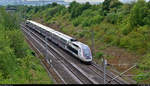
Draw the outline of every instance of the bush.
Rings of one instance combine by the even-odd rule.
[[[105,34],[104,37],[104,42],[109,43],[111,43],[115,38],[116,37],[112,34]]]
[[[84,21],[82,23],[82,27],[86,27],[91,26],[91,20],[88,18],[84,19]]]
[[[82,18],[80,17],[77,18],[73,20],[73,25],[76,27],[80,24],[82,23]]]
[[[129,22],[131,24],[131,28],[137,27],[136,26],[142,26],[145,25],[146,22],[144,21],[144,18],[146,18],[146,16],[148,16],[149,14],[147,15],[148,12],[148,10],[146,9],[146,3],[145,0],[138,0],[137,3],[135,3],[134,7],[131,9],[131,13],[130,13]],[[147,18],[148,18],[148,17]]]
[[[82,13],[82,12],[91,7],[91,5],[89,3],[83,4],[82,5],[74,1],[70,4],[70,5],[68,9],[68,11],[71,13],[71,17],[72,19],[77,17],[81,15]]]
[[[129,47],[129,37],[127,36],[125,36],[121,38],[120,41],[120,47],[127,48]]]
[[[102,22],[104,18],[105,17],[98,15],[96,16],[94,16],[91,20],[91,22],[94,26],[96,24],[100,24],[101,20]]]
[[[130,49],[131,50],[138,51],[138,50],[141,51],[141,50],[140,49],[144,50],[144,53],[146,48],[147,47],[145,43],[145,39],[143,35],[137,32],[132,32],[127,36],[125,36],[121,38],[120,42],[120,46],[126,48]],[[145,49],[143,49],[144,47]],[[141,52],[141,53],[142,53],[143,52]],[[139,53],[140,53],[140,52],[139,52]]]
[[[103,58],[101,57],[105,54],[102,52],[97,52],[96,54],[96,58],[99,58],[97,59]]]
[[[150,76],[150,72],[144,73],[145,72],[141,72],[137,74],[138,75],[133,78],[138,82],[136,83],[144,83],[145,84],[144,80],[145,81],[149,81]]]
[[[107,22],[109,22],[113,24],[116,24],[118,19],[118,15],[115,13],[109,13],[106,17]]]
[[[149,67],[150,63],[150,54],[146,54],[148,55],[143,55],[145,56],[141,57],[140,63],[139,61],[138,67],[142,70],[150,70],[150,65]]]

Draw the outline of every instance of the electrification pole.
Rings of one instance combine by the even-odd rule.
[[[104,84],[106,84],[106,71],[107,63],[107,59],[106,61],[103,55],[103,65],[104,77],[103,75],[104,79]]]
[[[94,43],[95,45],[94,36],[94,32],[92,28],[91,30],[91,36],[92,48],[92,53],[94,57],[95,53],[95,48],[94,45],[95,47]]]

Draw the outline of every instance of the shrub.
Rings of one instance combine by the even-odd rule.
[[[109,43],[110,43],[115,39],[115,35],[111,34],[105,34],[104,37],[104,42]]]
[[[82,23],[82,27],[86,27],[91,26],[91,20],[88,18],[84,19],[84,21]]]
[[[95,25],[95,24],[99,24],[103,19],[105,17],[98,15],[96,16],[95,16],[91,19],[91,23]]]
[[[82,19],[83,18],[79,17],[73,20],[73,24],[75,27],[82,23]]]
[[[149,13],[148,9],[150,8],[147,8],[145,0],[138,0],[137,3],[136,2],[134,6],[131,10],[131,11],[129,19],[129,23],[131,24],[131,28],[138,26],[144,26],[147,22],[147,20],[145,21],[144,22],[145,18],[148,19],[149,17],[148,18],[149,14],[147,13]]]
[[[82,13],[82,12],[91,7],[91,5],[89,3],[83,4],[82,5],[74,1],[70,4],[70,5],[68,9],[68,11],[71,13],[71,17],[72,19],[77,17],[81,15]]]
[[[118,19],[118,15],[115,13],[110,13],[106,16],[106,20],[111,23],[114,24],[116,24]]]
[[[129,37],[127,36],[125,36],[121,38],[120,41],[120,47],[127,48],[129,47]]]
[[[103,58],[101,57],[105,54],[102,52],[97,52],[96,54],[96,58],[99,58],[97,59]]]
[[[144,82],[145,84],[144,80],[148,80],[149,81],[150,76],[150,72],[144,73],[145,72],[141,72],[137,74],[138,75],[133,78],[138,82],[136,83],[143,83]]]
[[[148,55],[144,55],[141,59],[138,65],[141,70],[150,70],[150,65],[149,67],[150,63],[150,54],[146,54]]]
[[[145,39],[143,35],[137,32],[132,32],[127,36],[125,36],[121,38],[120,42],[120,46],[126,48],[130,49],[131,50],[138,51],[138,50],[141,51],[141,50],[138,49],[141,49],[145,51],[146,48],[147,47],[145,43]],[[141,52],[141,54],[142,53],[144,52]],[[145,49],[143,49],[144,47]],[[140,53],[140,52],[139,52],[139,53]]]

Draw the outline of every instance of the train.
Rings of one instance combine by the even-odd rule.
[[[47,37],[47,39],[48,39],[63,49],[67,51],[73,55],[74,56],[81,60],[82,62],[91,63],[92,61],[92,54],[90,48],[88,47],[89,46],[79,41],[74,38],[62,33],[51,28],[43,25],[37,22],[30,20],[26,20],[25,23],[25,25],[32,28],[39,33]]]

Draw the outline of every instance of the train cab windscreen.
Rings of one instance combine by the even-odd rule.
[[[83,55],[86,59],[91,59],[92,55],[91,54],[90,48],[87,46],[82,45]]]

